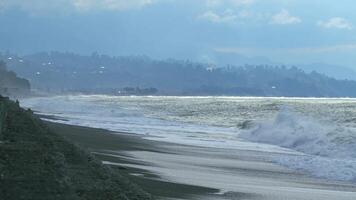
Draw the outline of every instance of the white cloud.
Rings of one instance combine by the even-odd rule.
[[[237,7],[249,5],[253,4],[256,1],[254,0],[205,0],[206,4],[206,6],[212,8],[210,7],[227,6],[235,6]]]
[[[255,1],[256,0],[230,0],[231,3],[236,6],[249,5],[253,4]]]
[[[345,29],[349,30],[353,29],[353,27],[351,23],[347,20],[343,18],[339,17],[333,17],[335,18],[331,18],[326,21],[319,21],[317,24],[318,26],[329,29],[335,28],[336,29]]]
[[[226,9],[222,12],[211,10],[209,10],[198,16],[197,19],[202,20],[208,21],[214,23],[236,24],[244,24],[252,22],[265,22],[265,19],[270,17],[270,15],[263,13],[254,12],[249,10],[242,9],[236,10],[228,9]]]
[[[222,53],[226,53],[247,54],[253,54],[255,53],[263,55],[272,52],[280,54],[317,54],[329,53],[340,52],[354,52],[356,49],[356,44],[350,43],[352,44],[341,44],[326,46],[307,47],[291,48],[267,48],[259,47],[261,48],[237,47],[223,47],[215,48],[214,51]]]
[[[32,1],[26,0],[0,0],[0,8],[1,10],[5,10],[11,8],[19,8],[19,9],[33,13],[38,12],[46,12],[54,10],[62,10],[67,8],[71,6],[70,5],[71,1],[69,0],[46,1],[42,0],[30,0]]]
[[[221,5],[222,3],[222,1],[220,0],[206,0],[206,6],[209,7],[216,7]]]
[[[302,20],[299,18],[290,14],[288,10],[284,9],[283,8],[280,12],[272,16],[270,23],[273,24],[278,24],[283,25],[294,24],[301,23]]]
[[[67,12],[80,11],[103,10],[115,10],[119,11],[121,10],[138,9],[155,3],[160,0],[0,0],[0,10],[12,8],[17,8],[34,14],[50,12]]]
[[[297,53],[324,53],[333,52],[350,51],[355,51],[356,49],[356,44],[341,44],[337,45],[327,46],[319,47],[315,47],[299,48],[291,49],[292,52]]]
[[[239,12],[238,15],[240,18],[249,18],[254,16],[255,14],[252,12],[247,10],[243,10]]]
[[[148,5],[152,4],[156,2],[156,0],[73,0],[73,4],[77,9],[84,10],[92,10],[96,9],[111,10],[124,10],[141,8]]]
[[[231,10],[224,10],[226,11],[222,14],[219,14],[213,11],[208,11],[199,16],[198,15],[198,19],[205,20],[215,23],[230,23],[234,22],[237,18],[237,14],[236,16]]]

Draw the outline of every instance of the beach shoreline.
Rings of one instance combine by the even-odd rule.
[[[200,199],[200,197],[220,192],[219,190],[214,188],[202,187],[186,184],[180,184],[161,179],[158,175],[146,170],[135,167],[125,166],[131,164],[145,166],[147,166],[147,163],[138,161],[134,159],[131,159],[123,152],[138,151],[169,153],[163,149],[157,150],[156,145],[165,143],[146,140],[139,135],[128,133],[119,133],[107,130],[80,126],[70,125],[45,121],[52,131],[62,136],[71,142],[88,151],[104,163],[107,162],[117,163],[120,165],[110,165],[134,183],[138,184],[141,188],[160,199]]]
[[[322,180],[308,177],[304,174],[300,174],[286,168],[264,161],[263,153],[243,151],[198,147],[143,139],[143,135],[127,133],[119,133],[106,130],[50,122],[46,122],[53,131],[85,149],[94,155],[104,163],[118,170],[145,190],[157,197],[165,199],[254,199],[336,199],[334,198],[349,200],[356,198],[356,186],[348,183]]]

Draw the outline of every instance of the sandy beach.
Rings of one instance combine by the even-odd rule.
[[[352,200],[356,198],[356,186],[350,183],[331,181],[313,178],[303,174],[298,174],[291,170],[266,161],[266,157],[271,154],[254,151],[199,147],[147,140],[138,135],[132,134],[111,132],[106,130],[52,123],[48,123],[51,129],[75,143],[87,149],[106,164],[118,169],[130,179],[152,194],[163,199],[225,199],[229,200],[240,199],[261,199],[272,200],[281,199],[308,200],[312,199],[319,200]]]

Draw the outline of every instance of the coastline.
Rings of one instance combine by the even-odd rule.
[[[45,121],[52,131],[64,137],[73,143],[88,151],[101,161],[116,163],[120,163],[120,165],[111,165],[112,168],[119,170],[121,174],[128,178],[131,181],[137,184],[146,191],[158,198],[167,199],[193,199],[219,192],[219,190],[213,188],[196,186],[187,184],[174,183],[166,180],[162,180],[159,176],[147,170],[141,169],[136,167],[126,166],[131,164],[135,165],[148,166],[149,164],[129,157],[124,153],[131,151],[139,151],[152,152],[169,153],[167,149],[163,149],[157,150],[157,145],[163,144],[164,142],[149,141],[141,138],[139,135],[123,133],[115,133],[109,130],[85,127],[81,126],[69,125],[58,123]]]
[[[356,186],[348,183],[327,181],[320,179],[311,178],[305,175],[296,173],[290,170],[272,163],[264,162],[262,153],[246,151],[231,151],[224,149],[214,149],[147,140],[140,135],[125,133],[119,133],[101,129],[69,125],[51,122],[46,122],[53,131],[62,136],[88,150],[105,164],[117,169],[131,180],[153,195],[165,199],[225,199],[229,200],[240,199],[329,199],[356,199]]]

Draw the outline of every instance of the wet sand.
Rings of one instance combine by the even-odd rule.
[[[211,148],[198,147],[146,140],[139,135],[123,133],[115,133],[106,130],[52,123],[48,123],[50,128],[59,134],[64,136],[69,140],[85,148],[100,159],[106,164],[118,170],[130,179],[155,196],[165,199],[225,199],[229,200],[242,199],[256,199],[277,200],[281,199],[304,200],[335,200],[356,200],[356,185],[342,182],[334,182],[311,178],[305,175],[296,173],[283,167],[267,162],[265,158],[271,155],[268,153],[254,151]]]

